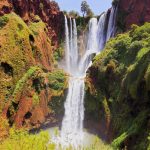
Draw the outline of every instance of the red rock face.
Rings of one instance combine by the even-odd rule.
[[[63,29],[63,25],[64,19],[63,14],[60,10],[56,2],[51,2],[48,0],[9,0],[2,0],[0,3],[0,15],[3,15],[12,11],[13,11],[21,17],[27,23],[30,21],[32,21],[34,15],[38,15],[42,20],[44,22],[47,24],[48,32],[50,38],[51,38],[53,47],[54,46],[57,47],[59,42],[59,38],[62,37],[64,28]]]
[[[12,10],[12,4],[8,2],[10,1],[7,0],[1,0],[0,3],[0,16],[5,15],[3,14],[10,13]]]
[[[20,100],[19,103],[18,109],[14,117],[14,122],[16,126],[17,127],[19,128],[25,125],[25,126],[29,127],[32,123],[32,125],[37,127],[41,125],[40,124],[44,122],[46,117],[48,114],[48,107],[46,95],[46,93],[43,89],[40,94],[40,99],[39,104],[33,104],[33,98],[34,91],[28,91],[24,92],[25,94],[26,95],[22,95]]]
[[[141,25],[145,22],[150,22],[150,0],[120,0],[119,4],[119,8],[118,13],[119,15],[121,11],[122,12],[125,13],[125,18],[123,18],[123,19],[125,23],[125,27],[126,29],[130,29],[131,25],[134,24]]]

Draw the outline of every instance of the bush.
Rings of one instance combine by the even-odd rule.
[[[49,81],[49,87],[53,89],[54,90],[62,90],[64,88],[65,80],[66,78],[64,73],[60,70],[56,71],[55,71],[51,73],[50,72],[48,77]]]
[[[133,41],[137,40],[137,41],[148,38],[150,33],[150,30],[149,23],[145,23],[145,25],[141,27],[137,28],[139,27],[133,27],[133,29],[130,33],[130,35],[133,39]]]
[[[17,83],[13,93],[12,95],[14,103],[16,100],[17,96],[22,90],[28,79],[29,80],[36,72],[37,71],[41,69],[37,67],[31,67],[24,75]]]
[[[3,16],[1,17],[0,18],[0,29],[4,27],[7,23],[9,20],[7,16]]]

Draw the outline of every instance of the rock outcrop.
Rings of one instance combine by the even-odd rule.
[[[8,120],[10,125],[15,124],[18,128],[23,127],[31,128],[38,127],[45,121],[47,116],[49,115],[52,122],[57,118],[53,117],[63,106],[61,99],[64,97],[64,92],[67,87],[66,82],[65,74],[61,71],[54,71],[54,61],[51,41],[48,35],[48,31],[45,24],[38,16],[34,16],[33,21],[29,21],[27,25],[19,16],[12,12],[13,13],[6,14],[0,17],[0,68],[0,116],[2,116]],[[54,98],[57,98],[60,97],[59,101],[56,99],[57,106],[50,105]]]
[[[132,24],[142,25],[146,22],[150,22],[150,0],[119,0],[118,9],[118,16],[117,23],[120,28],[124,31],[130,29]]]
[[[36,15],[38,15],[46,25],[48,30],[48,34],[51,39],[52,43],[53,46],[57,47],[60,40],[63,36],[64,29],[63,25],[64,19],[63,14],[59,9],[59,7],[56,2],[47,0],[8,0],[2,0],[0,3],[0,15],[4,15],[4,14],[12,12],[12,11],[19,15],[26,23],[29,23],[31,21],[36,21],[34,17]]]

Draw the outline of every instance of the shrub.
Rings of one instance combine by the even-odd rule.
[[[51,73],[50,72],[48,77],[49,81],[49,87],[53,89],[54,90],[62,90],[64,87],[65,78],[66,78],[64,73],[60,70],[56,71],[55,71]]]
[[[133,41],[137,40],[137,41],[148,38],[150,33],[150,30],[149,23],[145,23],[145,25],[141,27],[137,28],[139,27],[134,27],[132,31],[131,30],[130,35],[133,39]]]
[[[4,27],[7,23],[9,20],[7,16],[3,16],[1,17],[0,18],[0,29]]]
[[[79,16],[79,13],[73,10],[69,12],[69,16],[73,18],[75,18]]]
[[[64,51],[62,43],[59,48],[56,49],[54,53],[54,57],[56,61],[60,61],[64,55]]]
[[[16,100],[17,96],[22,90],[28,79],[29,79],[33,76],[36,71],[41,70],[37,67],[31,67],[24,75],[17,83],[13,93],[12,95],[13,99],[14,102]]]

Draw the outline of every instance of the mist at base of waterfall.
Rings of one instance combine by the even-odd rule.
[[[69,139],[65,138],[66,137],[61,137],[60,132],[61,134],[61,132],[58,127],[53,127],[55,128],[51,128],[48,130],[50,134],[51,139],[50,143],[52,143],[56,144],[56,150],[62,150],[60,149],[64,150],[68,148],[71,148],[76,150],[80,150],[91,147],[97,144],[99,144],[100,146],[100,144],[104,145],[103,143],[96,135],[89,133],[84,129],[84,130],[81,135],[83,136],[81,137],[79,132],[75,137],[71,137],[70,135]],[[71,135],[73,135],[72,133]]]

